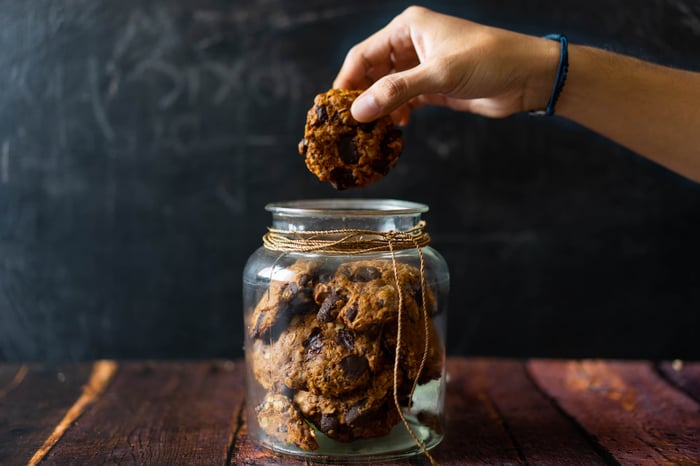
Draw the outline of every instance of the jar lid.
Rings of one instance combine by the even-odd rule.
[[[392,199],[367,199],[358,198],[354,199],[318,199],[298,200],[270,203],[265,206],[265,210],[277,214],[290,216],[301,215],[306,216],[310,215],[319,216],[359,216],[414,215],[427,212],[430,208],[425,204],[408,201]]]

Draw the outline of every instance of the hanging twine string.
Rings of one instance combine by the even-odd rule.
[[[374,252],[390,252],[395,284],[398,296],[398,316],[397,339],[393,371],[393,400],[399,415],[409,434],[433,465],[438,464],[429,452],[423,442],[416,434],[406,418],[401,407],[398,394],[400,357],[403,340],[403,293],[398,277],[398,268],[395,256],[396,251],[414,249],[418,252],[420,260],[420,273],[421,289],[426,290],[424,257],[421,248],[428,245],[431,239],[428,233],[424,231],[427,222],[421,220],[417,225],[406,231],[392,231],[382,232],[358,229],[344,229],[313,231],[292,231],[269,228],[263,239],[264,248],[285,253],[298,252],[314,252],[326,254],[358,254]],[[422,359],[409,395],[409,406],[428,357],[430,345],[430,337],[426,299],[426,293],[423,291],[421,306],[424,329],[424,345]]]

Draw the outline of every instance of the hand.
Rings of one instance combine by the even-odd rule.
[[[455,110],[471,112],[491,117],[505,117],[517,112],[545,108],[552,89],[559,57],[559,43],[553,41],[477,24],[469,21],[437,13],[421,7],[409,7],[382,29],[350,50],[334,83],[334,88],[367,89],[355,102],[351,110],[356,121],[367,122],[390,113],[397,123],[407,124],[412,109],[425,105],[442,105]]]

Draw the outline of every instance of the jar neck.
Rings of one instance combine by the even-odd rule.
[[[294,201],[269,205],[265,208],[272,212],[272,228],[288,231],[321,231],[345,229],[358,229],[382,232],[391,231],[406,231],[416,226],[421,220],[421,214],[427,210],[427,206],[411,202],[388,200],[345,200]]]

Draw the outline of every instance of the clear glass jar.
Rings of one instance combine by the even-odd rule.
[[[449,272],[442,255],[427,245],[418,248],[415,241],[386,248],[386,232],[406,233],[422,227],[421,215],[429,210],[426,205],[403,201],[375,199],[334,199],[297,201],[269,204],[265,208],[272,213],[272,227],[279,237],[295,240],[291,251],[266,244],[251,255],[244,269],[243,290],[247,379],[247,417],[250,435],[266,447],[279,452],[327,462],[351,462],[384,461],[419,454],[436,446],[443,437],[445,374],[445,342]],[[339,251],[317,246],[314,240],[323,239],[342,244],[350,233],[361,242],[374,239],[379,246]],[[301,248],[297,239],[304,234]]]

